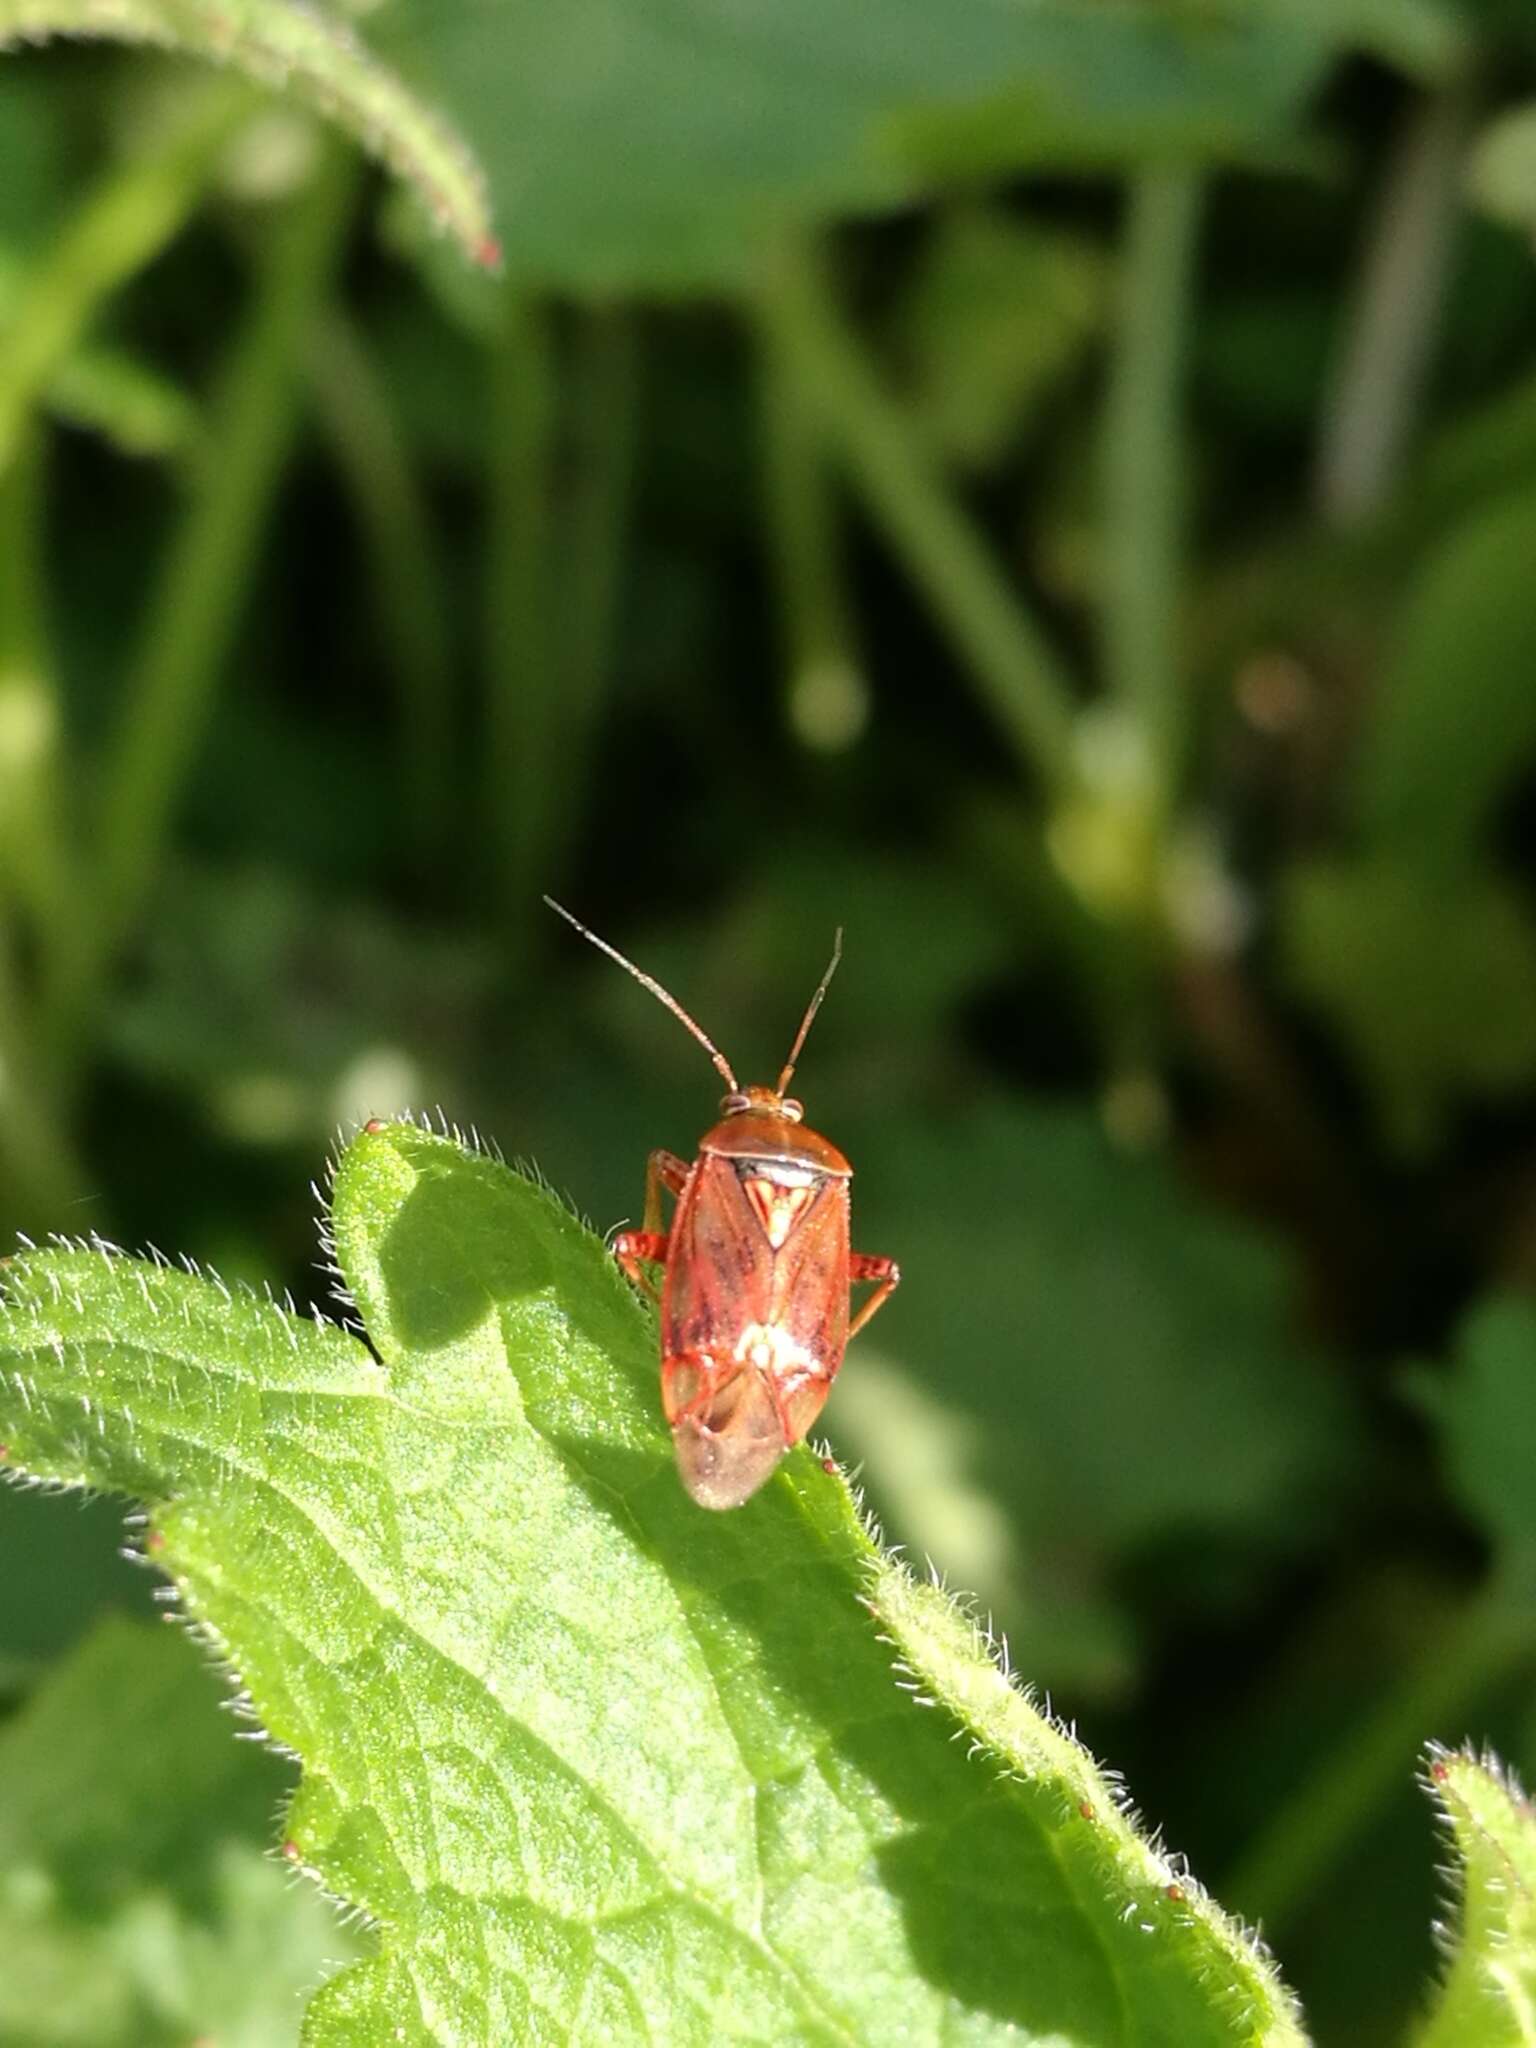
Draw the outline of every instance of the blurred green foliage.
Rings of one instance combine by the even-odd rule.
[[[694,1045],[538,906],[549,888],[665,980],[747,1072],[771,1073],[839,922],[849,953],[800,1074],[812,1121],[853,1152],[859,1240],[901,1258],[907,1280],[827,1412],[894,1536],[979,1584],[1026,1675],[1053,1687],[1227,1904],[1262,1918],[1319,2040],[1397,2041],[1428,1977],[1429,1838],[1411,1782],[1420,1743],[1473,1737],[1536,1769],[1536,1650],[1521,1447],[1536,1428],[1536,690],[1536,33],[1524,6],[1400,0],[815,6],[397,0],[364,11],[246,0],[220,7],[222,69],[196,0],[0,0],[0,1221],[159,1243],[318,1298],[307,1186],[338,1123],[437,1102],[540,1167],[602,1224],[637,1214],[647,1148],[690,1149],[716,1088]],[[0,1691],[23,1727],[98,1605],[141,1602],[106,1506],[1,1500]],[[504,263],[483,259],[476,153]],[[241,1909],[208,1850],[206,1912]],[[400,175],[363,170],[330,108]],[[108,22],[171,51],[80,41]]]
[[[230,1739],[228,1719],[218,1713],[218,1683],[189,1645],[120,1618],[104,1622],[40,1684],[23,1710],[0,1730],[0,1843],[5,1875],[0,1890],[0,1937],[7,1963],[0,1991],[0,2034],[7,2042],[85,2048],[181,2048],[194,2037],[244,2048],[295,2038],[301,1999],[358,1947],[314,1892],[296,1888],[265,1852],[284,1769]]]

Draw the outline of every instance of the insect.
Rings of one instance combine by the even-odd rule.
[[[657,1299],[647,1265],[664,1267],[660,1314],[662,1400],[683,1485],[695,1503],[717,1511],[741,1506],[764,1484],[786,1451],[805,1436],[822,1410],[850,1338],[870,1320],[900,1283],[893,1259],[850,1251],[850,1162],[829,1140],[804,1125],[802,1104],[785,1092],[841,955],[841,932],[774,1087],[741,1086],[725,1057],[670,993],[547,896],[549,906],[664,1003],[702,1045],[728,1086],[718,1121],[701,1137],[693,1164],[661,1149],[648,1159],[643,1229],[619,1232],[612,1249],[629,1279]],[[860,1281],[875,1287],[850,1320],[850,1291]],[[661,1229],[663,1192],[677,1198],[670,1230]]]

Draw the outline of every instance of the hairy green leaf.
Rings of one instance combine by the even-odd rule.
[[[59,37],[103,37],[156,45],[237,68],[261,84],[283,89],[347,131],[414,188],[437,221],[451,232],[473,261],[494,266],[498,259],[482,177],[470,152],[454,129],[373,56],[342,18],[304,0],[182,0],[0,0],[0,50]]]
[[[1192,9],[1182,0],[1105,7],[1096,0],[1038,0],[1024,7],[993,0],[855,0],[741,0],[727,10],[710,0],[565,0],[557,7],[512,0],[405,0],[378,25],[380,42],[454,108],[487,165],[511,269],[552,285],[600,289],[735,285],[751,274],[766,235],[847,212],[904,204],[944,177],[976,179],[1034,164],[1106,165],[1157,149],[1222,155],[1273,140],[1341,44],[1377,38],[1388,13],[1398,21],[1397,54],[1436,62],[1448,48],[1445,13],[1418,0],[1365,0],[1323,7],[1318,0],[1243,0]]]
[[[356,1947],[313,1891],[297,1890],[261,1848],[284,1775],[271,1759],[234,1741],[214,1683],[185,1638],[122,1619],[105,1621],[45,1682],[0,1736],[0,2040],[20,2048],[184,2048],[193,2039],[217,2040],[221,2048],[275,2048],[298,2039],[302,1995]]]
[[[1035,2040],[1058,2048],[1299,2042],[1296,2019],[1266,1959],[1179,1868],[1136,1831],[1087,1753],[1007,1681],[967,1618],[874,1549],[841,1477],[802,1449],[744,1510],[710,1517],[681,1494],[656,1407],[653,1327],[596,1239],[537,1185],[443,1137],[395,1124],[369,1127],[343,1155],[335,1181],[333,1248],[372,1344],[192,1275],[89,1248],[33,1253],[10,1266],[0,1337],[0,1415],[13,1457],[38,1471],[139,1494],[178,1590],[238,1670],[266,1727],[304,1759],[304,1780],[288,1819],[289,1855],[380,1923],[380,1954],[334,1979],[310,2006],[310,2044],[549,2041],[791,2042]]]
[[[1428,1762],[1428,1785],[1441,1809],[1458,1858],[1460,1899],[1451,1963],[1432,2013],[1414,2034],[1412,2048],[1532,2048],[1536,2041],[1536,1812],[1514,1780],[1494,1759],[1433,1749]]]

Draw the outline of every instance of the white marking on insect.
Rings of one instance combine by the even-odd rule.
[[[751,1323],[744,1328],[735,1348],[734,1357],[738,1363],[747,1363],[762,1372],[777,1376],[803,1373],[814,1368],[814,1361],[810,1353],[778,1324]]]

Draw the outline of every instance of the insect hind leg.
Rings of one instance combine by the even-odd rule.
[[[850,1257],[850,1280],[854,1283],[868,1281],[877,1283],[875,1291],[863,1304],[851,1320],[847,1334],[850,1341],[873,1317],[899,1285],[901,1276],[898,1264],[889,1256],[852,1253]]]

